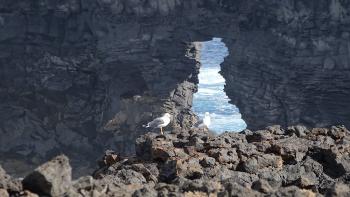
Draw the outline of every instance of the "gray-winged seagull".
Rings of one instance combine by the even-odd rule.
[[[146,125],[143,125],[143,127],[148,128],[160,128],[160,131],[163,136],[164,133],[162,128],[167,126],[170,122],[171,115],[169,113],[165,113],[162,117],[159,117],[150,122]]]

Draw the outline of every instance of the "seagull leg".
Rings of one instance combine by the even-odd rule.
[[[161,136],[162,135],[164,135],[162,127],[160,127]]]

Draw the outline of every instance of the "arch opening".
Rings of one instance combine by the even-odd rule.
[[[224,88],[226,81],[220,73],[221,69],[220,65],[229,54],[227,46],[223,43],[221,38],[213,38],[212,40],[204,42],[196,42],[197,55],[197,59],[200,63],[199,75],[198,76],[199,81],[198,86],[198,91],[194,94],[192,110],[202,119],[204,116],[205,112],[210,112],[211,122],[209,129],[215,133],[220,134],[226,131],[236,131],[236,132],[244,130],[247,126],[240,113],[238,108],[234,105],[230,103],[230,100],[226,94]]]

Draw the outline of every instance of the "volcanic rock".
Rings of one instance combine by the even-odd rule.
[[[7,190],[11,192],[18,192],[22,191],[22,185],[20,181],[12,178],[11,176],[6,173],[4,169],[0,166],[0,189]],[[1,192],[5,193],[5,191],[3,191]]]
[[[311,127],[328,127],[335,124],[350,126],[350,106],[348,101],[350,94],[349,16],[350,4],[344,0],[284,0],[238,1],[222,0],[150,0],[146,1],[126,0],[106,0],[24,1],[2,0],[0,7],[0,135],[0,163],[9,173],[24,176],[34,167],[50,159],[53,152],[61,152],[71,157],[75,175],[87,173],[105,149],[118,150],[118,154],[123,156],[135,153],[134,140],[147,132],[141,125],[165,112],[173,113],[174,118],[168,129],[189,129],[197,119],[191,110],[193,94],[197,91],[200,51],[193,42],[209,41],[214,37],[222,38],[230,53],[221,66],[221,73],[226,81],[225,91],[233,104],[237,105],[249,128],[255,130],[274,124],[285,126],[302,124]],[[294,133],[299,137],[309,130],[295,129],[271,130],[273,134]],[[248,140],[258,140],[270,137],[259,134]],[[201,148],[197,142],[193,142],[196,149]],[[334,133],[331,138],[342,137]]]
[[[0,196],[5,197],[9,197],[9,195],[7,191],[8,190],[2,189],[0,189]]]
[[[350,132],[344,127],[320,128],[312,129],[302,135],[296,135],[291,127],[285,130],[280,127],[274,126],[258,132],[251,138],[254,133],[227,133],[217,136],[210,136],[206,130],[174,130],[164,135],[148,133],[139,137],[135,143],[137,154],[133,156],[119,158],[115,151],[107,150],[98,163],[98,167],[92,176],[83,176],[76,180],[71,181],[71,169],[67,157],[59,156],[37,168],[22,181],[24,189],[17,180],[10,177],[2,171],[2,177],[6,177],[0,186],[1,195],[18,195],[77,196],[81,197],[96,196],[110,197],[115,196],[252,196],[256,197],[269,196],[305,196],[309,197],[324,196],[350,196],[349,184],[348,157],[348,143],[343,142],[350,136]],[[10,183],[19,183],[15,191],[9,187]],[[269,136],[262,138],[256,136]],[[197,142],[199,148],[195,148]]]
[[[23,184],[23,188],[38,194],[44,195],[55,196],[61,196],[65,194],[69,189],[71,185],[71,175],[72,177],[71,167],[69,163],[69,159],[65,156],[61,155],[44,164],[40,166],[33,172],[26,176],[22,182]]]
[[[329,197],[344,197],[349,196],[350,192],[350,190],[349,185],[348,185],[341,183],[337,183],[327,192],[326,196]]]

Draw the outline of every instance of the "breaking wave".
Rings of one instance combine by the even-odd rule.
[[[229,103],[230,100],[224,91],[225,79],[220,75],[219,71],[221,70],[220,65],[228,54],[228,50],[227,48],[220,38],[214,38],[212,41],[202,42],[202,46],[200,54],[200,58],[201,66],[199,76],[198,92],[194,94],[193,107],[194,112],[201,118],[203,118],[205,112],[209,112],[211,115],[211,125],[209,129],[217,133],[222,133],[226,131],[243,131],[247,126],[240,113],[238,108],[234,105]]]

